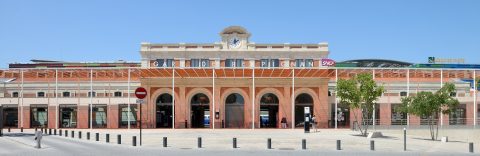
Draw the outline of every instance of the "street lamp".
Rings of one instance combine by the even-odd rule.
[[[4,94],[4,98],[7,92],[6,87],[6,83],[9,83],[16,80],[16,78],[7,79],[5,77],[4,79],[0,79],[3,84]]]

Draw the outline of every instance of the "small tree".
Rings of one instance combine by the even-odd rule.
[[[371,119],[375,103],[379,96],[381,96],[384,91],[384,86],[377,86],[376,82],[373,79],[372,75],[367,73],[362,73],[350,79],[340,79],[337,83],[337,95],[340,99],[341,103],[349,105],[353,110],[353,108],[360,109],[362,118],[361,126],[357,125],[362,135],[365,136],[367,135],[369,120]],[[358,123],[358,115],[356,111],[353,112],[356,123]]]
[[[404,112],[421,117],[426,117],[429,127],[431,138],[433,140],[437,140],[438,136],[438,121],[434,118],[439,115],[444,114],[448,114],[456,108],[459,103],[459,101],[451,96],[451,93],[456,91],[454,84],[450,83],[445,83],[443,87],[434,93],[428,92],[423,91],[418,93],[415,96],[405,97],[401,99],[403,105],[401,111]]]

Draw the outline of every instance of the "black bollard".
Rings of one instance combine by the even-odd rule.
[[[121,144],[121,136],[119,133],[117,136],[117,144]],[[134,138],[136,139],[135,135]],[[136,146],[135,144],[134,146]],[[136,144],[136,141],[135,142]]]
[[[52,129],[50,127],[49,131],[49,135],[52,135]]]
[[[302,139],[302,149],[305,150],[306,150],[306,139]]]
[[[336,143],[337,150],[341,150],[341,140],[337,140]]]
[[[9,126],[8,128],[8,132],[11,132],[11,130]]]
[[[167,147],[167,137],[163,137],[163,147]]]
[[[90,132],[87,132],[87,140],[90,140]]]
[[[132,139],[132,146],[136,146],[136,136],[133,136]]]
[[[36,132],[38,130],[36,126],[35,131]]]
[[[474,146],[473,142],[470,142],[469,145],[469,151],[470,153],[474,153]]]
[[[188,128],[187,120],[186,119],[184,123],[186,129],[187,128]]]
[[[59,136],[62,136],[62,130],[59,130]]]
[[[99,133],[96,133],[96,137],[95,135],[96,139],[94,140],[99,141]]]
[[[271,142],[271,138],[268,138],[267,143],[267,149],[272,149]]]
[[[68,137],[68,130],[65,130],[65,137]]]
[[[74,138],[74,134],[75,134],[73,130],[71,132],[71,138]]]
[[[81,139],[82,137],[82,132],[80,130],[78,133],[78,138]]]
[[[109,143],[110,137],[110,135],[108,134],[106,134],[106,143]]]
[[[198,137],[197,142],[197,146],[198,148],[202,148],[202,138],[200,137]]]
[[[23,132],[23,127],[21,127],[21,132]]]
[[[375,150],[375,147],[374,140],[370,140],[370,150],[373,151]]]
[[[225,124],[223,119],[221,124],[222,128],[225,128]]]
[[[237,138],[233,138],[233,148],[237,148]]]
[[[57,135],[57,131],[58,130],[54,129],[54,135]]]

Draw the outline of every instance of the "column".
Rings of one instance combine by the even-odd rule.
[[[292,117],[291,122],[292,120],[292,127],[291,125],[292,131],[295,127],[295,71],[293,67],[292,70],[292,86],[291,103],[291,113]]]
[[[334,118],[335,122],[334,120],[335,125],[335,129],[337,129],[338,123],[338,106],[337,91],[338,75],[338,69],[335,69],[335,84],[336,82],[335,87],[335,111],[334,109],[335,113],[335,120]]]

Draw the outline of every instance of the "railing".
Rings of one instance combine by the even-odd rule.
[[[392,119],[391,121],[391,125],[407,125],[408,124],[408,120],[406,119]]]

